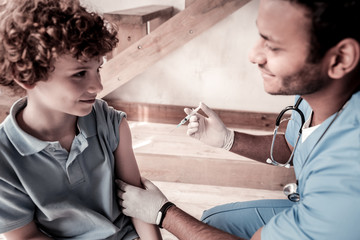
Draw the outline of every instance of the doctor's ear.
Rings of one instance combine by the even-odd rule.
[[[360,47],[358,42],[354,39],[350,38],[346,38],[341,41],[334,47],[330,51],[330,59],[328,73],[329,77],[335,79],[339,79],[343,77],[347,74],[355,69],[359,63],[360,55]]]

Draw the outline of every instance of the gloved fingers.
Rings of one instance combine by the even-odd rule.
[[[202,118],[204,118],[206,117],[198,113],[197,113],[195,114],[194,115],[190,117],[189,121],[197,121]],[[184,112],[188,115],[194,110],[189,108],[184,108]]]
[[[191,116],[189,120],[189,123],[194,122],[199,122],[201,114],[200,116],[200,114],[196,114],[196,115]]]
[[[197,122],[190,122],[188,125],[187,134],[190,136],[197,132],[198,132],[199,128],[199,123]]]
[[[123,200],[123,196],[125,192],[120,189],[117,190],[117,195],[118,199],[119,199]]]
[[[130,212],[128,212],[126,208],[123,208],[122,211],[123,214],[127,216],[130,216]]]
[[[200,124],[199,123],[198,121],[191,121],[190,123],[189,121],[188,128],[189,129],[195,129],[193,128],[198,129]]]
[[[131,216],[131,214],[130,209],[128,209],[119,203],[121,208],[122,213],[127,216]]]
[[[127,199],[133,195],[137,193],[140,188],[136,187],[126,183],[123,181],[119,179],[116,179],[115,181],[118,187],[117,194],[118,198],[122,200],[125,204],[127,202],[126,199]]]
[[[184,108],[184,111],[187,115],[191,113],[192,111],[192,109],[188,108]]]
[[[119,190],[122,190],[120,191],[125,192],[125,187],[129,184],[127,184],[121,180],[119,179],[115,179],[115,182]]]
[[[123,199],[118,198],[118,203],[121,209],[125,209],[125,207],[123,206],[124,202]]]
[[[125,206],[127,202],[123,200],[123,194],[125,193],[120,190],[118,190],[117,195],[118,199],[117,197],[117,201],[122,210],[127,208],[125,207],[127,206]]]
[[[197,129],[188,129],[187,131],[187,135],[193,137],[194,135],[195,133],[196,135]]]

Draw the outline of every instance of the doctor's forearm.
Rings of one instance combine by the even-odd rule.
[[[270,150],[273,137],[272,135],[254,135],[238,132],[235,131],[234,142],[232,147],[230,151],[248,158],[261,162],[265,163],[266,159],[270,157]],[[286,142],[284,134],[278,134],[276,138],[276,142],[274,146],[274,158],[280,163],[284,163],[288,160],[291,153],[289,147]]]
[[[164,228],[173,234],[180,240],[196,239],[199,240],[216,240],[220,239],[235,240],[241,240],[241,238],[234,236],[205,224],[191,216],[175,206],[172,206],[167,212],[162,225]]]

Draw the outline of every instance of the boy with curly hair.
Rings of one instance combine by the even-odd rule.
[[[117,203],[114,181],[117,177],[134,185],[141,186],[140,175],[131,144],[131,133],[124,113],[109,107],[104,101],[95,98],[102,88],[99,70],[103,62],[103,56],[117,45],[116,30],[100,16],[93,12],[89,12],[76,0],[10,0],[3,8],[0,17],[0,83],[16,91],[25,90],[27,96],[20,99],[12,106],[10,114],[0,126],[0,232],[8,239],[135,239],[139,237],[145,239],[161,239],[160,233],[157,227],[123,215]]]

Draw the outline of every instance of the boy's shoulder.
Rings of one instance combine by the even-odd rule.
[[[112,114],[119,115],[122,119],[122,117],[126,117],[126,113],[120,110],[118,110],[114,108],[113,107],[108,105],[108,103],[104,100],[100,99],[96,99],[96,100],[93,106],[93,113],[94,111],[96,115],[101,114],[105,115],[103,116],[110,115],[114,115]]]

